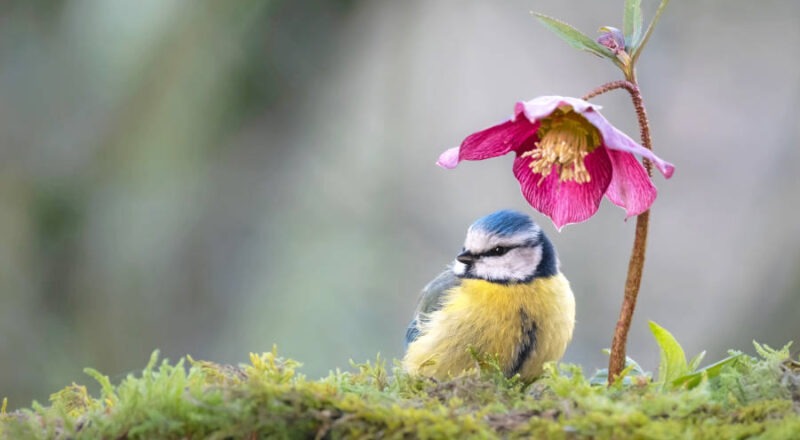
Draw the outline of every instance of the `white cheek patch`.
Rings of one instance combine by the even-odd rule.
[[[542,246],[529,247],[524,244],[536,240],[541,231],[537,225],[529,229],[510,236],[499,236],[480,229],[469,228],[464,244],[464,249],[475,255],[481,254],[498,246],[513,247],[506,254],[499,256],[485,256],[478,258],[473,264],[465,264],[455,260],[451,266],[455,275],[498,281],[521,281],[531,278],[536,271],[542,258]]]
[[[527,279],[533,276],[542,258],[542,249],[539,245],[535,247],[526,247],[516,248],[501,256],[497,257],[485,257],[478,259],[475,263],[472,271],[473,275],[483,279],[494,280],[512,280],[519,281]]]

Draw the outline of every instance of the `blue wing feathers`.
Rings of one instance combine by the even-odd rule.
[[[405,336],[405,347],[417,339],[420,333],[420,321],[424,319],[426,315],[438,310],[442,307],[442,301],[445,292],[461,283],[461,280],[448,268],[424,287],[421,293],[414,316],[407,328]]]

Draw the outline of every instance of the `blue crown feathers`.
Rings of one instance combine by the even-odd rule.
[[[483,217],[477,220],[472,224],[471,229],[482,230],[500,236],[510,236],[522,232],[535,230],[539,227],[533,222],[529,216],[519,212],[511,210],[500,210]]]

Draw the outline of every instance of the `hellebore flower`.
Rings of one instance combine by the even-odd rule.
[[[452,148],[441,154],[436,164],[452,170],[461,160],[481,160],[501,156],[513,151],[517,155],[512,169],[520,184],[523,195],[534,208],[551,218],[559,231],[564,225],[585,221],[595,214],[604,195],[614,204],[626,209],[626,218],[640,214],[650,208],[656,197],[657,192],[648,174],[634,154],[647,158],[668,178],[673,174],[674,166],[662,160],[609,123],[598,111],[599,107],[581,99],[556,96],[542,96],[526,102],[517,102],[511,119],[468,136],[459,147]]]

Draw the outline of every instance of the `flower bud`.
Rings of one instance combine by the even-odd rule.
[[[608,48],[613,51],[618,57],[621,52],[625,52],[625,41],[623,33],[619,29],[612,27],[606,26],[599,29],[603,34],[601,34],[596,41],[600,44]]]

